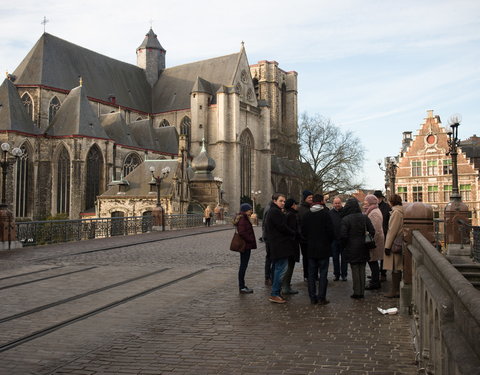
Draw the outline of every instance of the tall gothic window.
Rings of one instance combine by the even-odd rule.
[[[29,215],[30,206],[28,198],[32,195],[30,182],[31,180],[31,167],[30,152],[28,147],[25,144],[21,146],[22,153],[21,157],[17,159],[16,191],[16,217],[20,217],[24,218]]]
[[[187,140],[186,141],[186,145],[188,153],[190,153],[191,145],[191,120],[189,117],[185,116],[182,120],[180,124],[180,135],[186,135]]]
[[[86,192],[85,196],[86,198],[85,209],[89,210],[95,207],[96,198],[100,193],[101,178],[102,174],[103,166],[103,159],[100,151],[97,145],[93,145],[89,151],[87,155],[86,166]]]
[[[250,196],[252,189],[252,155],[253,141],[251,136],[248,131],[244,131],[240,138],[240,159],[241,163],[240,167],[241,179],[241,197],[246,196]]]
[[[285,83],[283,83],[281,87],[281,126],[283,130],[286,130],[287,126],[287,92]]]
[[[70,182],[71,178],[70,165],[70,159],[69,154],[65,147],[63,147],[59,155],[57,166],[57,213],[69,213],[70,203]]]
[[[126,158],[123,165],[123,174],[124,178],[126,176],[136,168],[141,162],[141,160],[139,156],[135,153],[130,153]]]
[[[34,120],[33,115],[33,101],[31,97],[28,93],[24,93],[24,94],[21,99],[23,104],[25,107],[27,112],[30,116],[32,118],[32,122]]]
[[[49,124],[51,124],[54,118],[60,107],[60,103],[59,99],[55,96],[51,99],[49,106]]]

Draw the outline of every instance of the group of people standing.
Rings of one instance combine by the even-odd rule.
[[[340,197],[334,197],[331,210],[326,206],[323,195],[304,190],[301,204],[280,193],[275,193],[264,211],[261,240],[265,242],[266,248],[265,271],[265,283],[271,286],[270,302],[283,304],[287,302],[284,296],[298,293],[290,284],[296,262],[302,258],[304,281],[308,282],[308,293],[312,304],[325,305],[329,303],[327,296],[329,261],[333,257],[333,267],[334,281],[347,281],[349,263],[353,285],[352,299],[364,299],[364,290],[381,289],[381,282],[386,280],[386,270],[392,271],[392,289],[384,296],[392,298],[399,297],[399,288],[403,261],[400,253],[392,254],[391,248],[396,237],[403,233],[403,208],[400,196],[392,195],[389,200],[390,206],[385,201],[381,191],[377,191],[365,197],[362,207],[356,198],[348,198],[344,206]],[[240,255],[240,266],[238,275],[240,293],[254,293],[245,284],[245,274],[252,249],[257,248],[254,232],[249,219],[253,208],[246,203],[241,205],[240,213],[236,217],[234,221],[239,233],[245,241],[247,250]],[[375,240],[375,247],[369,250],[365,244],[366,232]],[[367,262],[371,271],[370,282],[366,285],[366,266]]]

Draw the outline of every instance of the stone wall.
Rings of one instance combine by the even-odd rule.
[[[440,375],[462,375],[478,374],[480,367],[480,291],[474,288],[450,262],[432,246],[430,242],[417,231],[414,230],[412,244],[408,248],[412,255],[412,298],[414,317],[413,325],[418,363],[422,373]]]

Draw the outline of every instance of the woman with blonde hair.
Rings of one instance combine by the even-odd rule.
[[[386,298],[399,298],[399,291],[403,268],[403,256],[402,252],[398,253],[393,253],[391,250],[397,237],[402,239],[403,235],[404,213],[401,197],[395,193],[389,198],[389,202],[392,207],[391,217],[390,215],[388,230],[385,243],[384,269],[392,271],[392,284],[390,292],[384,295]]]
[[[371,282],[364,288],[367,290],[381,289],[380,280],[380,274],[379,261],[383,259],[384,249],[383,217],[383,216],[378,206],[378,198],[371,193],[364,198],[364,212],[372,223],[375,230],[375,234],[374,239],[376,247],[370,250],[370,258],[368,262],[371,272]]]

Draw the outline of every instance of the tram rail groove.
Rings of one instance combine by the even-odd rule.
[[[32,314],[73,301],[98,293],[120,286],[136,281],[152,276],[171,269],[172,268],[164,268],[145,274],[141,275],[112,284],[93,290],[92,290],[76,295],[57,301],[30,309],[23,312],[11,315],[6,317],[0,318],[0,324]]]
[[[0,281],[1,281],[14,278],[30,275],[44,272],[60,268],[65,267],[63,266],[54,266],[56,267],[52,267],[40,270],[34,271],[18,274],[13,275],[1,278],[0,277]]]
[[[103,312],[154,292],[184,280],[189,279],[208,270],[204,268],[170,281],[145,290],[111,303],[64,321],[53,325],[49,327],[42,329],[20,338],[0,345],[0,353],[4,352],[26,343],[47,335],[65,327],[89,318]]]
[[[20,283],[8,285],[6,286],[0,287],[0,290],[3,290],[11,288],[25,285],[33,283],[51,279],[60,277],[77,273],[83,272],[97,268],[97,266],[92,266],[90,267],[85,268],[78,270],[70,271],[65,273],[54,275],[38,279],[26,281]]]
[[[63,254],[41,258],[31,259],[30,262],[40,262],[60,258],[93,253],[98,252],[107,251],[134,246],[151,243],[169,240],[187,237],[206,234],[223,231],[232,230],[235,228],[228,226],[227,228],[223,228],[204,232],[192,233],[153,239],[139,241],[134,243],[127,243],[118,245],[103,247],[95,249],[72,253]]]

